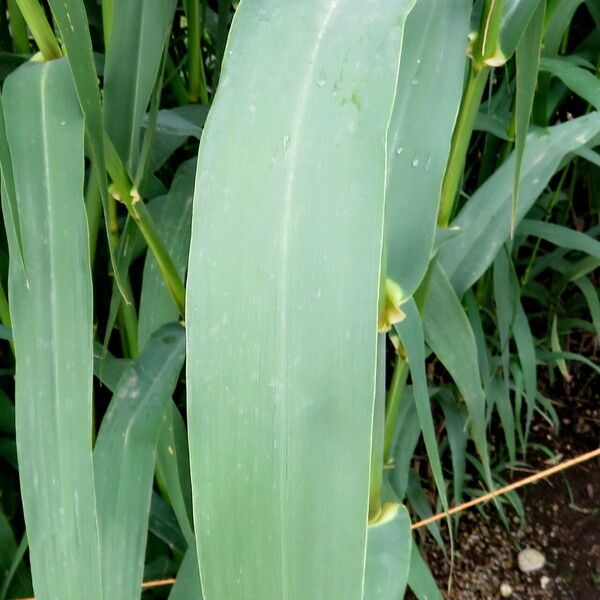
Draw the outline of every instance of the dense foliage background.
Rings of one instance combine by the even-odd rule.
[[[32,480],[36,472],[51,487],[79,464],[59,442],[88,434],[72,406],[42,408],[52,376],[22,383],[32,405],[16,418],[24,437],[18,442],[15,425],[15,355],[54,357],[57,370],[73,348],[51,325],[57,315],[77,330],[80,304],[93,303],[93,426],[95,482],[101,542],[114,549],[102,571],[105,597],[128,598],[137,591],[136,572],[146,581],[177,577],[178,585],[145,589],[143,598],[196,598],[199,591],[188,452],[184,323],[185,283],[191,234],[192,198],[207,205],[219,197],[206,198],[212,162],[223,189],[234,183],[238,166],[218,172],[219,158],[231,156],[251,115],[244,114],[253,80],[244,89],[238,54],[228,57],[225,45],[238,2],[199,0],[153,2],[0,0],[0,65],[5,127],[1,132],[4,222],[0,251],[0,600],[33,596],[28,540],[50,555],[61,524],[59,516],[44,539],[44,518],[54,510]],[[470,3],[418,2],[406,21],[394,111],[388,135],[386,218],[387,310],[379,336],[381,435],[371,468],[370,519],[377,523],[385,500],[405,503],[414,522],[508,482],[529,459],[531,427],[542,418],[558,431],[560,422],[548,390],[561,379],[567,388],[574,372],[584,387],[598,384],[600,157],[600,4],[595,0],[504,1]],[[319,88],[331,84],[321,73],[286,73],[276,49],[253,46],[253,27],[281,16],[269,3],[245,0],[229,47],[264,66],[251,73],[279,73],[262,83],[273,95],[273,115],[295,80],[312,77]],[[33,286],[55,265],[88,260],[85,238],[69,247],[84,216],[71,204],[39,220],[49,228],[35,226],[36,204],[20,197],[50,190],[57,199],[73,190],[85,199],[93,289],[69,274],[48,278],[49,293],[29,302],[23,274],[15,274],[23,255],[26,271],[38,257],[50,256],[49,263],[30,267]],[[414,545],[408,582],[420,599],[440,595]],[[223,99],[201,153],[200,187],[194,188],[199,141],[218,89],[224,61]],[[494,504],[503,522],[525,513],[518,493],[509,493]],[[237,261],[242,242],[233,226],[218,231],[232,261]],[[212,464],[223,472],[224,489],[243,484],[226,460]],[[233,424],[221,433],[230,445],[249,443]],[[316,140],[327,122],[309,112],[305,122]],[[29,499],[36,531],[25,531],[22,492]],[[47,126],[47,114],[68,123],[71,138]],[[26,145],[41,131],[47,131],[46,155]],[[38,78],[28,61],[42,58],[56,62]],[[240,278],[240,302],[253,320],[251,295]],[[438,522],[426,529],[440,547],[447,547]],[[45,243],[61,228],[66,245],[54,250]],[[352,95],[347,104],[361,110],[379,91],[366,98]],[[221,361],[223,373],[241,369],[233,355]],[[315,216],[314,243],[329,235]],[[115,573],[132,563],[133,584]],[[259,226],[240,211],[240,230]],[[268,101],[260,96],[256,103],[266,124]],[[103,529],[113,514],[124,517],[124,524]],[[378,71],[362,64],[363,76],[377,81]],[[240,330],[231,345],[253,345]],[[258,157],[272,150],[250,139]],[[239,159],[239,182],[247,175],[243,158]],[[28,193],[26,181],[47,182]],[[20,488],[19,469],[31,475]],[[201,462],[198,446],[192,446],[193,461]],[[485,30],[497,44],[486,48]],[[61,572],[56,581],[70,580],[71,572]],[[12,195],[8,164],[17,186]],[[326,330],[336,340],[346,333]],[[65,598],[79,598],[75,586]],[[291,142],[283,136],[283,156]],[[58,385],[56,398],[68,397]]]

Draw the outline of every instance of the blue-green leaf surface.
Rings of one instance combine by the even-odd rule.
[[[273,0],[240,3],[232,25],[218,91],[202,135],[197,172],[187,293],[188,382],[188,414],[195,525],[203,590],[207,600],[337,598],[359,600],[362,596],[366,543],[370,453],[376,369],[377,324],[386,173],[386,134],[394,98],[404,21],[414,1],[321,0],[309,3]]]

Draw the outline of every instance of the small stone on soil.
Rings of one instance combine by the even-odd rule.
[[[537,571],[543,567],[546,561],[544,555],[536,549],[530,548],[526,548],[519,553],[518,558],[518,564],[521,571],[525,573],[529,573]]]
[[[513,592],[512,587],[507,583],[502,583],[500,587],[500,593],[503,598],[507,598],[511,596]]]

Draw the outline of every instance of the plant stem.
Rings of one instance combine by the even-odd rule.
[[[186,0],[185,7],[187,17],[188,33],[188,46],[189,100],[193,103],[200,101],[203,104],[208,104],[208,96],[203,62],[202,58],[201,41],[203,29],[203,23],[202,12],[199,0]]]
[[[457,122],[453,134],[449,158],[443,182],[438,217],[438,226],[447,227],[451,217],[454,205],[459,189],[475,119],[480,105],[488,74],[489,68],[483,67],[477,71],[472,66],[468,82],[463,96]]]
[[[393,448],[394,434],[395,434],[399,410],[404,388],[407,380],[408,372],[407,363],[402,357],[398,356],[394,369],[390,386],[387,396],[385,421],[384,436],[384,464],[389,463],[392,459],[391,452]]]
[[[43,8],[37,0],[16,0],[23,17],[25,20],[40,51],[46,61],[57,59],[62,57],[62,53],[56,37],[53,30],[48,21]]]
[[[151,216],[133,184],[108,136],[105,136],[106,164],[107,170],[113,182],[114,191],[111,195],[124,203],[130,215],[136,222],[146,242],[156,261],[167,288],[181,316],[185,315],[185,288],[176,268],[159,235]]]

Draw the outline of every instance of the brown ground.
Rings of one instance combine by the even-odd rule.
[[[505,529],[492,506],[485,507],[485,516],[473,508],[462,516],[456,541],[455,565],[451,598],[455,600],[484,600],[500,598],[500,585],[505,582],[512,587],[512,600],[538,599],[585,600],[600,600],[600,461],[593,460],[522,489],[520,493],[525,505],[526,521],[523,528],[512,512],[510,532]],[[539,419],[532,432],[532,441],[542,443],[554,451],[559,462],[597,448],[600,444],[600,394],[598,378],[591,378],[591,371],[582,369],[573,383],[567,387],[560,384],[546,390],[561,418],[562,425],[558,436],[548,424]],[[441,588],[445,590],[448,574],[448,563],[431,537],[427,536],[422,547],[426,558],[440,583]],[[542,570],[526,576],[518,569],[517,554],[524,547],[533,547],[545,555],[547,563]],[[527,456],[534,472],[552,465],[542,452],[534,450]],[[523,478],[531,472],[515,471],[513,479]]]

